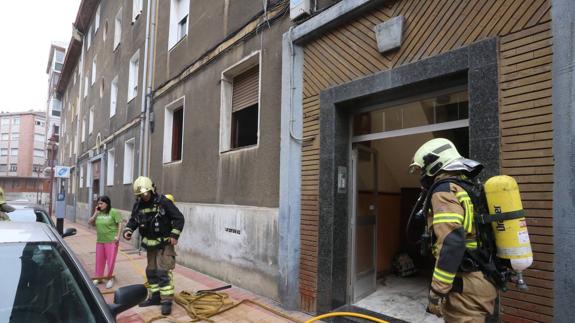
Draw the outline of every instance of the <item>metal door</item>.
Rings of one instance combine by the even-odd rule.
[[[377,151],[360,144],[353,146],[352,155],[352,203],[350,220],[351,236],[351,301],[355,302],[368,295],[376,289],[377,259],[377,203],[378,199],[377,166]]]

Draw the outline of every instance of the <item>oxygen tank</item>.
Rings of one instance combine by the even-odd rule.
[[[512,177],[505,175],[491,177],[485,184],[484,189],[490,216],[501,214],[510,215],[511,219],[500,221],[495,221],[491,223],[494,234],[497,251],[497,257],[508,260],[512,269],[517,273],[517,284],[522,289],[526,289],[527,287],[522,278],[522,271],[528,268],[533,263],[533,256],[529,237],[525,218],[523,214],[523,207],[517,182]]]

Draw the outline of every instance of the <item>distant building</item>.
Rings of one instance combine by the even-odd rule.
[[[39,192],[48,193],[47,179],[43,171],[45,167],[46,155],[46,118],[43,112],[30,111],[18,113],[0,113],[0,184],[10,198],[26,198],[32,201],[42,200]]]
[[[60,127],[60,118],[62,107],[61,101],[56,94],[56,88],[60,79],[67,45],[65,43],[57,42],[53,42],[50,49],[46,72],[48,75],[48,87],[46,113],[46,138],[50,138],[54,135],[58,140]]]

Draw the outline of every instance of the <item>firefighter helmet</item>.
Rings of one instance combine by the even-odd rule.
[[[435,138],[425,143],[418,149],[414,155],[413,160],[410,166],[410,173],[414,173],[420,169],[423,175],[433,177],[440,171],[464,171],[468,176],[473,177],[479,173],[484,167],[476,161],[464,158],[460,155],[455,146],[450,140],[443,138]]]
[[[144,176],[140,176],[134,181],[133,186],[133,190],[135,195],[137,196],[143,194],[147,192],[154,192],[154,186],[152,180],[149,178]]]
[[[171,194],[166,194],[165,197],[173,203],[175,203],[175,199],[173,195]]]

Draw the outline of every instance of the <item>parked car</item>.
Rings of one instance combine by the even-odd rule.
[[[0,261],[2,268],[0,295],[0,322],[38,322],[115,322],[115,316],[143,301],[148,294],[143,284],[121,287],[115,291],[114,304],[107,304],[100,292],[92,283],[90,277],[85,271],[71,250],[53,227],[45,223],[0,221]]]
[[[57,228],[51,218],[45,210],[45,209],[38,205],[25,201],[9,201],[8,204],[16,209],[12,212],[7,213],[11,221],[18,222],[40,222],[48,224],[53,227]],[[69,228],[63,231],[62,237],[65,237],[75,235],[77,231],[75,228]]]

